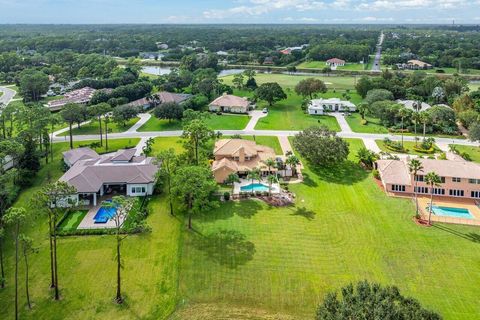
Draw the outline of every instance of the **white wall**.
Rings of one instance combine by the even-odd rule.
[[[127,188],[126,192],[127,196],[142,196],[149,195],[153,194],[153,183],[149,184],[127,184],[126,188]],[[144,193],[132,192],[132,188],[143,188],[141,187],[145,188],[145,192]]]

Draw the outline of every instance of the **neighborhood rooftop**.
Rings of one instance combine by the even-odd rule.
[[[80,89],[74,90],[65,94],[63,99],[55,100],[48,102],[48,107],[53,111],[59,110],[68,103],[72,103],[85,104],[89,102],[97,90],[89,87],[85,87]]]

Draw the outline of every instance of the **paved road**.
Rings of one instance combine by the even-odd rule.
[[[14,90],[7,87],[0,87],[0,92],[3,92],[3,94],[0,98],[0,104],[2,104],[7,105],[12,99],[15,96],[16,92]]]
[[[380,72],[381,71],[381,67],[380,62],[381,64],[381,58],[382,46],[384,39],[384,35],[383,30],[379,38],[379,41],[376,48],[377,49],[376,53],[372,67],[372,71],[376,72]]]

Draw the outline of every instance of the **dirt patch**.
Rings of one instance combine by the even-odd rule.
[[[413,221],[418,225],[424,227],[431,227],[432,225],[427,222],[429,221],[420,218],[412,217]]]

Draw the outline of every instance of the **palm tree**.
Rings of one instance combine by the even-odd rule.
[[[362,103],[358,105],[357,109],[359,113],[361,116],[362,120],[366,119],[365,118],[365,116],[368,111],[368,104],[366,103]]]
[[[267,179],[269,186],[269,195],[271,198],[272,192],[272,184],[277,182],[277,178],[276,175],[270,175],[272,174],[268,175]]]
[[[230,173],[227,177],[225,181],[226,184],[231,184],[232,186],[232,195],[234,192],[234,183],[239,182],[240,182],[240,179],[237,173]]]
[[[417,176],[418,172],[423,171],[423,167],[421,162],[417,159],[412,159],[408,164],[410,175],[411,173],[414,177],[415,181],[414,196],[416,207],[416,216],[418,219],[419,215],[418,198],[417,199],[418,185]]]
[[[255,180],[260,180],[260,170],[257,168],[255,168],[250,171],[249,171],[247,175],[247,179],[250,179],[252,182],[252,184],[253,185]],[[253,194],[253,190],[254,191],[252,186],[251,191]]]
[[[405,108],[401,108],[398,112],[398,114],[401,118],[401,144],[403,150],[404,148],[404,121],[405,117],[409,114],[409,110]]]
[[[288,158],[286,160],[286,164],[290,165],[291,169],[292,169],[292,173],[295,173],[296,175],[296,168],[300,163],[300,161],[298,157],[292,154],[293,155],[288,156]]]
[[[425,177],[425,183],[426,183],[431,186],[430,187],[431,198],[430,199],[429,216],[429,221],[428,219],[429,226],[431,223],[431,218],[433,202],[433,190],[435,186],[439,186],[441,182],[441,178],[440,177],[437,173],[433,172],[429,172]]]
[[[106,114],[104,117],[105,129],[105,151],[108,151],[108,125],[110,122],[110,115]]]
[[[268,167],[269,175],[271,172],[271,168],[276,166],[276,162],[273,158],[269,158],[263,161],[263,163]]]
[[[374,152],[364,147],[362,147],[362,148],[358,150],[356,157],[357,157],[360,163],[364,164],[367,168],[371,168],[372,167],[374,162],[378,159],[378,155]]]
[[[20,235],[20,240],[22,244],[22,251],[24,259],[25,265],[25,285],[27,304],[29,309],[32,309],[29,290],[29,263],[28,256],[33,253],[37,253],[38,249],[33,246],[33,239],[24,235]]]
[[[426,126],[430,119],[430,115],[425,111],[423,111],[419,113],[419,119],[423,124],[423,139],[425,139],[426,135]]]
[[[418,145],[417,130],[417,125],[420,120],[420,113],[417,111],[412,114],[412,119],[414,122],[414,129],[415,139],[415,143],[416,147]]]

